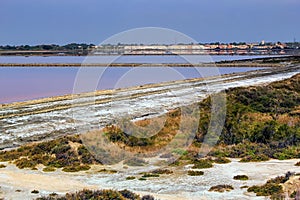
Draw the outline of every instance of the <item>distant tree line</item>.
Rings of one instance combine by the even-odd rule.
[[[33,45],[34,46],[26,45],[21,45],[15,46],[10,45],[0,46],[0,50],[25,50],[29,51],[48,50],[69,50],[75,50],[77,49],[86,50],[95,46],[94,44],[76,43],[71,43],[69,44],[60,46],[60,45],[53,44],[49,44]]]

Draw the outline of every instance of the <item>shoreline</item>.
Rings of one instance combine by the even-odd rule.
[[[0,67],[283,67],[287,65],[284,63],[254,63],[244,62],[224,63],[220,63],[216,62],[218,63],[197,63],[193,64],[189,63],[139,63],[0,63]]]

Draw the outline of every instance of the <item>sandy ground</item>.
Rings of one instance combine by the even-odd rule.
[[[106,169],[119,169],[118,173],[114,174],[97,173],[96,171],[104,167],[102,166],[94,166],[89,172],[67,173],[62,172],[59,170],[48,173],[42,172],[40,167],[37,171],[22,169],[17,169],[14,165],[6,163],[7,167],[0,169],[0,198],[9,199],[32,199],[41,196],[53,193],[62,194],[86,188],[91,189],[115,189],[117,190],[128,189],[142,195],[151,194],[157,198],[162,200],[201,199],[267,199],[264,197],[255,197],[255,195],[247,193],[245,189],[239,188],[244,185],[251,186],[257,184],[263,184],[269,179],[279,175],[283,175],[288,171],[300,173],[300,167],[293,166],[300,159],[286,160],[285,161],[271,160],[266,162],[252,163],[241,163],[236,159],[232,159],[232,162],[228,164],[215,164],[213,168],[202,170],[205,172],[204,176],[195,177],[187,176],[186,172],[192,166],[186,166],[183,168],[177,168],[174,174],[170,175],[163,175],[158,178],[151,178],[146,181],[134,180],[127,181],[126,176],[137,175],[143,168],[135,168],[123,169],[120,165],[112,166],[105,166]],[[219,184],[229,184],[233,186],[234,190],[222,193],[214,192],[207,192],[210,187]],[[249,175],[249,181],[241,181],[233,180],[233,176],[242,174]],[[31,190],[39,190],[40,194],[32,194]]]
[[[70,174],[65,174],[60,172],[58,176],[57,172],[51,173],[45,173],[40,170],[36,171],[25,169],[22,170],[17,168],[13,165],[6,163],[7,167],[0,170],[0,198],[9,199],[32,199],[41,195],[46,195],[54,192],[62,194],[76,190],[79,190],[85,188],[95,189],[98,187],[94,186],[88,185],[83,182],[76,180],[74,180]],[[32,194],[31,193],[32,190],[36,190],[40,191],[40,195]]]

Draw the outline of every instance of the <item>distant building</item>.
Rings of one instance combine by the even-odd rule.
[[[278,42],[279,43],[274,43],[266,42],[263,40],[259,43],[224,43],[220,44],[219,42],[215,43],[205,44],[181,44],[159,45],[161,44],[143,45],[132,44],[126,45],[127,44],[109,45],[111,44],[92,47],[90,48],[95,50],[98,54],[138,54],[151,54],[149,55],[158,54],[210,54],[214,55],[215,54],[219,55],[250,54],[285,54],[285,50],[288,46],[286,44]]]

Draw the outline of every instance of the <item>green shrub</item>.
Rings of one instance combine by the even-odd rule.
[[[14,162],[18,168],[22,169],[27,168],[35,168],[37,164],[37,162],[26,158],[23,158],[19,159]]]
[[[283,192],[283,189],[281,185],[279,184],[285,183],[290,177],[294,175],[294,173],[288,172],[284,175],[286,176],[279,176],[275,178],[268,180],[264,185],[258,186],[256,185],[248,188],[247,192],[252,192],[256,193],[257,196],[270,196],[272,195],[274,197],[278,196],[282,196]]]
[[[195,169],[198,169],[209,168],[213,167],[212,161],[208,159],[196,159],[198,160],[194,160],[192,163],[195,165],[191,168]]]
[[[79,148],[78,146],[77,152],[78,150],[78,155],[79,155],[81,160],[83,164],[91,164],[95,162],[96,162],[96,161],[93,155],[88,150],[85,146],[80,146]]]
[[[182,149],[175,149],[171,152],[181,156],[187,155],[188,153],[186,150]]]
[[[282,187],[282,186],[275,183],[269,183],[267,184],[266,184],[262,186],[255,186],[249,187],[247,191],[249,192],[253,192],[256,193],[257,196],[268,196],[276,194],[279,194],[283,192]]]
[[[1,164],[0,163],[0,168],[5,168],[6,166],[7,165]]]
[[[85,190],[78,191],[74,193],[68,193],[63,196],[59,196],[55,193],[48,196],[42,197],[37,198],[36,200],[86,200],[136,200],[154,200],[154,197],[150,195],[146,195],[141,198],[139,195],[132,192],[128,190],[117,191],[113,190],[91,190],[83,189]]]
[[[133,176],[128,176],[127,178],[126,176],[126,180],[133,180],[137,178]]]
[[[44,170],[42,171],[47,172],[54,172],[56,169],[52,167],[46,167],[42,169]]]
[[[219,185],[213,186],[208,190],[211,191],[218,192],[222,192],[226,191],[226,192],[230,191],[234,189],[233,186],[224,184],[225,185]]]
[[[142,177],[144,178],[155,177],[159,177],[159,174],[145,173],[144,173]]]
[[[38,190],[34,190],[32,191],[31,192],[31,193],[36,194],[40,193],[39,192]]]
[[[140,196],[130,191],[125,189],[125,190],[118,191],[122,194],[121,195],[127,199],[132,200],[140,199]]]
[[[50,160],[47,165],[48,167],[61,168],[62,168],[67,165],[67,161],[65,160],[60,159],[58,160]]]
[[[189,170],[188,173],[189,176],[200,176],[204,175],[204,172],[203,171],[199,171]]]
[[[84,190],[74,193],[67,193],[65,197],[67,197],[64,199],[92,199],[90,200],[95,199],[108,200],[112,199],[117,200],[125,200],[125,199],[120,192],[113,190],[98,190],[94,191],[90,190]]]
[[[218,157],[213,160],[213,161],[218,164],[226,164],[232,162],[228,159],[223,157]]]
[[[86,171],[90,169],[90,166],[88,165],[73,165],[71,166],[67,166],[62,169],[62,171],[67,172],[75,172],[82,171]]]
[[[1,151],[0,154],[0,161],[6,162],[7,161],[12,161],[21,157],[22,156],[26,156],[27,152],[28,151],[20,152],[16,151],[18,150],[12,150],[10,151]]]
[[[247,156],[241,159],[240,162],[260,162],[269,160],[269,157],[265,155],[259,154],[261,155],[255,155]]]
[[[290,198],[295,199],[296,197],[297,192],[295,190],[294,192],[290,194]]]
[[[245,175],[237,175],[232,178],[235,180],[240,180],[244,181],[249,179],[249,177]]]
[[[143,196],[141,200],[154,200],[154,197],[151,195],[147,195]]]
[[[74,167],[73,168],[69,166],[74,166],[82,164],[84,166],[88,164],[99,163],[87,150],[82,144],[82,142],[78,136],[64,136],[64,137],[49,141],[33,144],[22,146],[16,149],[9,151],[0,151],[0,161],[13,161],[16,166],[22,169],[27,168],[35,169],[37,164],[42,164],[47,167],[58,168],[67,168],[64,170],[68,171],[79,170]],[[78,146],[78,151],[74,151],[69,144],[69,142],[77,142]],[[76,167],[80,170],[84,170],[88,167]]]
[[[69,144],[65,144],[61,145],[61,144],[56,146],[52,149],[51,150],[51,154],[61,154],[65,153],[71,149],[70,145]]]
[[[157,174],[171,174],[174,172],[168,169],[157,169],[155,170],[154,170],[150,173]]]
[[[97,172],[104,173],[113,174],[119,172],[116,170],[112,170],[102,169]]]
[[[59,195],[58,194],[54,192],[48,195],[51,197],[55,197]]]

